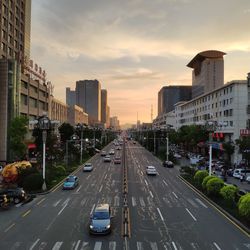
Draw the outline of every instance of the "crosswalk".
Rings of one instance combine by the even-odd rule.
[[[124,249],[124,246],[122,238],[119,242],[117,241],[103,241],[99,240],[95,241],[84,241],[80,240],[68,242],[59,241],[55,242],[46,242],[39,239],[32,243],[16,242],[7,248],[5,249],[18,250],[26,249],[29,250],[119,250]],[[213,242],[207,243],[204,245],[203,243],[191,242],[184,246],[179,242],[169,241],[171,242],[152,242],[148,241],[146,242],[130,240],[128,245],[130,250],[179,250],[188,249],[192,250],[205,249],[217,250],[219,249],[246,250],[250,249],[250,243],[233,244],[228,248],[219,243]]]

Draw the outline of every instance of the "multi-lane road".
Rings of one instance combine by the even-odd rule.
[[[239,228],[179,179],[177,169],[163,168],[160,161],[138,144],[128,142],[123,150],[116,150],[116,154],[125,154],[125,162],[128,172],[128,195],[127,193],[129,222],[128,226],[129,236],[125,240],[124,235],[123,211],[124,207],[123,184],[123,164],[104,163],[102,157],[98,154],[91,159],[95,169],[91,172],[82,172],[81,167],[76,174],[79,178],[79,186],[73,190],[63,191],[61,186],[46,195],[39,196],[30,203],[4,211],[0,213],[0,250],[19,249],[50,249],[57,250],[61,249],[70,250],[90,249],[99,250],[103,249],[120,250],[124,249],[137,250],[149,249],[153,250],[168,249],[176,250],[181,249],[213,249],[217,250],[244,249],[250,249],[250,239],[248,234]],[[98,203],[109,203],[112,208],[112,234],[105,236],[91,236],[88,232],[88,225],[91,212]],[[156,176],[146,176],[145,171],[146,165],[155,165],[159,174]],[[107,151],[114,146],[110,144],[106,149]]]

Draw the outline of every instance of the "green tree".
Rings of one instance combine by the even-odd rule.
[[[239,201],[238,203],[238,207],[240,215],[247,219],[249,222],[250,220],[250,193],[246,193],[248,194],[242,196]]]
[[[208,195],[213,196],[218,196],[222,187],[224,186],[224,182],[219,178],[217,177],[215,177],[207,181],[206,186],[206,188]]]
[[[199,188],[202,188],[202,183],[204,179],[204,178],[208,176],[208,172],[205,170],[200,170],[196,172],[194,176],[194,180],[196,184]]]
[[[216,176],[212,175],[208,176],[207,176],[203,179],[202,183],[202,187],[204,191],[208,191],[206,189],[206,185],[209,180],[213,178],[216,178]]]
[[[233,185],[225,185],[225,186],[221,188],[220,193],[224,200],[231,206],[233,206],[235,203],[238,190],[238,188]]]
[[[20,116],[15,118],[11,121],[9,133],[10,139],[10,153],[12,160],[23,159],[25,158],[27,151],[27,146],[24,141],[26,135],[28,131],[28,119],[25,117]]]

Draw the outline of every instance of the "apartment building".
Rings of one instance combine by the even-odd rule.
[[[250,90],[247,82],[250,82],[248,77],[248,81],[244,80],[237,80],[229,82],[221,87],[193,99],[191,101],[178,103],[175,106],[176,129],[179,129],[181,126],[194,124],[207,126],[212,132],[220,137],[220,142],[214,142],[213,147],[218,149],[222,148],[221,143],[230,141],[233,142],[241,136],[241,130],[245,129],[249,129],[250,118],[248,94]],[[234,162],[238,161],[236,152],[234,156]]]
[[[68,109],[68,122],[73,126],[77,125],[78,123],[83,124],[89,125],[88,124],[88,114],[84,112],[83,108],[80,107],[76,105],[72,106],[69,106]]]
[[[52,96],[51,96],[50,100],[49,111],[49,118],[52,120],[59,121],[60,124],[69,122],[68,121],[68,113],[69,105],[59,100]]]

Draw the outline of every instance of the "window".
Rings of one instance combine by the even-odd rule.
[[[13,55],[13,51],[9,46],[8,48],[8,55],[11,56]]]
[[[28,89],[28,85],[27,82],[22,81],[21,84],[22,87],[26,89]]]
[[[36,108],[37,108],[37,100],[33,98],[30,98],[29,103],[31,107]]]
[[[27,106],[28,102],[27,100],[28,100],[27,96],[22,94],[21,95],[21,105]]]
[[[6,41],[7,37],[7,34],[5,30],[2,30],[2,39],[3,37]]]

